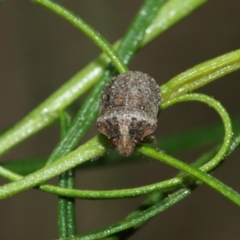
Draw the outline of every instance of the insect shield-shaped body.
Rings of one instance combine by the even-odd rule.
[[[157,126],[157,117],[160,101],[160,96],[159,87],[153,78],[143,72],[131,71],[115,77],[107,84],[102,93],[100,103],[100,112],[97,121],[97,129],[111,139],[112,144],[122,156],[128,156],[133,152],[137,144],[145,138],[153,133]]]

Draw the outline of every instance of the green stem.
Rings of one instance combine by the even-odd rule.
[[[237,70],[240,69],[240,49],[232,52],[225,54],[221,56],[204,62],[195,66],[180,74],[176,76],[160,87],[163,102],[168,100],[185,94],[201,87],[213,81]]]
[[[140,149],[139,147],[139,152],[149,157],[151,157],[174,167],[191,175],[202,181],[213,188],[220,193],[229,199],[233,202],[240,206],[240,194],[217,179],[210,175],[209,175],[201,170],[193,167],[170,156],[166,154],[160,153],[152,149],[150,149],[145,147],[141,147]]]
[[[75,199],[71,197],[66,198],[66,197],[59,196],[58,205],[58,221],[59,237],[61,238],[72,237],[76,235],[76,229],[75,208]],[[60,175],[59,183],[59,187],[63,187],[67,189],[70,189],[75,187],[75,178],[74,169],[70,169]]]
[[[126,33],[121,40],[118,49],[118,54],[125,64],[129,64],[130,61],[136,52],[136,51],[140,49],[143,41],[144,41],[146,34],[146,32],[148,28],[155,19],[158,18],[157,14],[159,13],[162,8],[164,8],[166,0],[145,0],[140,8],[138,12]]]
[[[76,228],[75,207],[75,199],[70,197],[66,198],[66,197],[59,196],[58,199],[58,225],[59,237],[62,238],[68,237],[72,237],[76,235]],[[63,187],[69,189],[73,189],[75,186],[75,169],[72,168],[61,174],[60,173],[59,180],[59,187]],[[69,128],[71,123],[71,119],[69,115],[64,111],[61,115],[60,119],[61,127],[61,138],[62,138],[66,135],[67,131]]]
[[[60,5],[52,1],[48,0],[34,0],[34,2],[38,3],[44,6],[57,14],[85,33],[103,52],[107,55],[118,70],[121,73],[128,71],[127,67],[123,64],[121,60],[117,55],[113,48],[101,34],[95,30],[88,24],[84,21],[81,18]]]
[[[208,0],[186,0],[182,1],[176,0],[168,0],[160,11],[150,26],[147,28],[145,36],[142,42],[142,46],[144,46],[151,42],[154,39],[161,33],[165,32],[165,31],[173,26],[181,20],[193,12],[198,8],[204,4],[208,2]]]
[[[221,104],[217,101],[212,98],[202,94],[198,94],[194,93],[196,94],[187,94],[170,100],[162,104],[162,106],[161,106],[163,109],[180,102],[191,101],[198,101],[202,102],[215,109],[220,116],[224,125],[225,133],[224,140],[221,148],[214,158],[206,164],[200,168],[202,170],[206,172],[210,171],[216,167],[224,158],[227,153],[230,146],[233,134],[231,120],[227,112]]]

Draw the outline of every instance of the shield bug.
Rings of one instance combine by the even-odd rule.
[[[159,87],[154,79],[147,74],[137,71],[131,71],[115,76],[105,87],[101,95],[100,104],[100,111],[97,120],[97,127],[100,132],[104,134],[110,139],[112,144],[121,155],[128,156],[133,152],[138,143],[147,139],[150,139],[157,126],[157,115],[160,103],[160,96]]]

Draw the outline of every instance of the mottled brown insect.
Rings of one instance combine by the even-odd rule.
[[[153,133],[157,126],[157,115],[160,103],[160,96],[159,87],[154,79],[148,75],[144,73],[136,71],[131,71],[114,77],[107,85],[102,92],[100,104],[100,110],[97,122],[97,129],[111,139],[112,144],[122,156],[128,156],[133,152],[137,144],[141,141],[143,141]]]

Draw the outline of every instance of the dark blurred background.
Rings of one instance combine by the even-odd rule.
[[[100,51],[86,36],[56,15],[31,1],[20,1],[5,0],[0,6],[0,100],[0,109],[1,113],[0,129],[5,129],[19,120],[39,104],[78,71],[99,55]],[[240,48],[240,7],[239,0],[212,0],[189,16],[137,54],[130,65],[130,69],[143,71],[154,77],[161,86],[174,76],[199,63]],[[239,239],[239,230],[240,212],[237,206],[207,186],[200,186],[192,195],[153,219],[130,239],[167,239],[172,240],[201,239],[235,240]],[[0,239],[44,240],[57,239],[57,197],[35,190],[30,190],[0,202]],[[156,182],[172,177],[177,171],[166,165],[153,161],[149,162],[141,159],[132,163],[97,169],[87,169],[80,172],[77,177],[77,187],[84,189],[114,189],[134,187]],[[122,36],[140,5],[144,1],[114,0],[90,0],[86,1],[62,0],[61,3],[70,8],[88,22],[112,43]],[[99,229],[122,219],[138,206],[145,198],[135,198],[137,199],[96,201],[77,200],[78,234]],[[168,109],[161,114],[156,135],[162,138],[220,121],[218,115],[211,109],[202,104],[194,103],[183,103]],[[15,148],[2,157],[2,161],[48,156],[59,139],[58,125],[53,125]],[[233,117],[239,115],[240,70],[197,90],[219,100]],[[215,172],[215,176],[240,192],[240,183],[238,150]],[[174,154],[180,159],[189,162],[200,156],[206,148],[196,151]],[[93,125],[91,135],[97,133],[96,129]],[[90,136],[85,136],[86,141]]]

